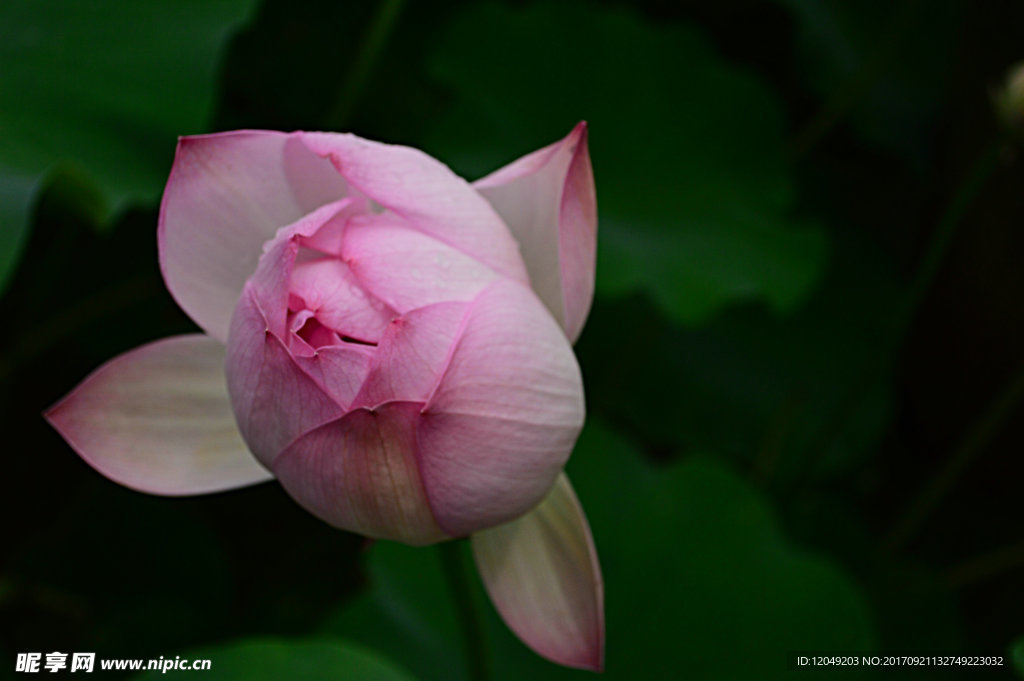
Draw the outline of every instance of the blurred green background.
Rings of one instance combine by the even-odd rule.
[[[16,652],[96,651],[100,657],[210,656],[213,679],[405,679],[470,681],[466,643],[438,549],[374,543],[329,528],[301,510],[274,484],[201,498],[165,499],[130,492],[97,475],[43,422],[40,413],[103,361],[144,342],[195,328],[162,287],[155,254],[156,208],[178,135],[239,128],[342,130],[423,148],[471,179],[565,135],[579,119],[588,119],[600,210],[597,298],[577,350],[588,392],[588,424],[568,467],[591,522],[607,581],[607,679],[1013,678],[1024,671],[1024,266],[1024,146],[1002,127],[994,102],[1012,64],[1024,59],[1024,4],[1016,0],[763,0],[595,2],[340,2],[336,0],[5,0],[0,7],[0,426],[4,439],[0,599],[0,677],[13,672]],[[1003,655],[1002,669],[793,669],[795,653],[842,652]],[[506,631],[475,584],[487,672],[496,680],[584,678],[537,658]]]

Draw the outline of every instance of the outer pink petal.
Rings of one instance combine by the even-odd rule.
[[[602,671],[605,635],[602,576],[589,527],[582,509],[566,476],[561,474],[545,500],[529,513],[514,521],[473,535],[472,546],[478,569],[493,603],[508,626],[538,654],[559,664],[597,671]]]
[[[233,317],[228,348],[226,367],[229,394],[239,428],[251,450],[260,461],[269,467],[277,456],[290,442],[313,429],[340,416],[346,405],[338,400],[340,387],[329,388],[317,378],[342,369],[334,365],[320,369],[300,366],[288,351],[279,337],[270,331],[266,316],[256,303],[251,287],[247,287]],[[368,370],[368,358],[354,354],[332,357],[332,361],[343,362],[351,369],[345,380],[361,383],[360,373]],[[321,361],[317,355],[303,360],[314,364]]]
[[[581,122],[565,139],[528,155],[474,183],[479,192],[488,199],[508,225],[519,244],[534,290],[563,327],[571,340],[575,341],[583,327],[593,298],[596,260],[596,233],[597,221],[595,188],[587,144],[587,125]]]
[[[415,431],[422,405],[418,403],[392,402],[372,410],[358,409],[313,431],[291,444],[274,462],[273,470],[285,489],[305,508],[332,525],[372,537],[390,539],[413,544],[428,544],[447,538],[434,520],[420,479],[415,452]]]
[[[501,274],[522,282],[529,281],[516,243],[502,220],[488,203],[464,181],[443,164],[424,153],[412,148],[369,141],[350,134],[320,133],[305,133],[302,138],[311,150],[330,159],[349,183],[387,209],[402,217],[418,229],[477,259]]]
[[[411,311],[393,321],[384,335],[374,355],[368,377],[353,405],[371,408],[388,401],[405,401],[424,402],[441,379],[446,363],[469,307],[468,303],[446,302],[428,306]]]
[[[273,477],[251,456],[236,427],[228,399],[224,375],[224,345],[202,334],[167,338],[129,351],[103,365],[45,414],[47,419],[88,463],[113,481],[145,492],[168,495],[201,494],[253,484]]]
[[[401,223],[392,216],[384,215],[366,219],[354,218],[346,229],[342,250],[343,258],[361,283],[375,296],[399,313],[443,301],[470,301],[489,283],[498,278],[494,271],[473,258],[432,237]]]
[[[201,328],[222,342],[227,339],[230,317],[246,281],[255,269],[264,242],[273,237],[277,229],[296,220],[318,206],[347,195],[347,185],[330,164],[308,151],[295,135],[265,131],[243,131],[181,138],[161,206],[158,240],[161,267],[167,286],[176,300]]]
[[[441,381],[424,408],[419,433],[419,447],[424,483],[439,525],[454,537],[490,527],[521,515],[542,500],[568,458],[583,423],[584,411],[582,383],[578,365],[563,331],[529,288],[501,279],[487,288],[471,305]]]

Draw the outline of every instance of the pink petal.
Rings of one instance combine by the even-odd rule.
[[[492,601],[506,623],[529,647],[542,656],[558,664],[598,671],[603,669],[604,639],[603,583],[599,564],[586,518],[566,476],[561,474],[545,500],[529,513],[514,521],[473,535],[471,541],[478,569]]]
[[[517,245],[499,216],[466,182],[437,160],[418,150],[402,146],[369,141],[350,134],[320,133],[305,133],[302,140],[315,153],[329,158],[350,184],[421,231],[446,243],[490,267],[498,273],[523,282],[529,281]]]
[[[348,369],[345,380],[360,383],[368,368],[368,357],[353,353],[331,357],[329,367],[315,368],[308,365],[325,361],[317,357],[305,358],[306,366],[300,366],[279,337],[270,331],[267,319],[255,301],[251,286],[247,286],[233,318],[229,339],[226,369],[229,394],[239,428],[254,455],[269,468],[275,458],[290,442],[313,429],[340,416],[346,406],[342,398],[349,388],[329,387],[321,376]]]
[[[359,281],[375,296],[400,313],[438,302],[471,300],[489,283],[498,278],[494,271],[474,259],[436,239],[397,221],[394,216],[384,215],[368,218],[354,218],[346,229],[342,250],[343,257]]]
[[[274,462],[273,470],[284,487],[303,507],[334,526],[372,537],[389,539],[414,544],[428,544],[447,538],[434,521],[418,472],[415,450],[415,431],[421,405],[417,403],[391,402],[372,410],[358,409],[307,434],[290,445]]]
[[[287,321],[290,304],[307,306],[321,322],[329,326],[333,323],[339,324],[337,330],[364,341],[375,342],[394,314],[376,299],[366,297],[349,272],[346,265],[335,258],[318,258],[296,264],[300,249],[307,244],[317,242],[324,234],[343,233],[358,205],[346,198],[320,207],[291,224],[281,228],[264,247],[265,251],[248,283],[256,303],[268,320],[270,331],[287,344],[290,329]],[[316,250],[306,252],[316,256]]]
[[[504,522],[521,515],[542,500],[568,458],[583,423],[584,411],[581,375],[574,354],[562,330],[529,288],[501,279],[485,289],[471,305],[441,381],[424,407],[419,434],[419,448],[424,484],[439,524],[448,534],[459,536]]]
[[[329,163],[309,152],[295,135],[264,131],[243,131],[181,138],[161,206],[158,239],[161,268],[166,284],[176,300],[201,328],[221,341],[226,341],[230,318],[246,280],[254,272],[264,242],[274,236],[279,227],[290,224],[318,206],[346,196],[347,185]]]
[[[306,375],[311,377],[332,400],[344,408],[348,409],[361,389],[368,375],[375,348],[357,343],[345,343],[338,345],[319,347],[314,354],[306,357],[293,355],[293,361]]]
[[[393,321],[381,340],[374,356],[368,377],[353,405],[372,408],[384,402],[396,400],[422,402],[426,400],[440,380],[469,306],[465,303],[448,302],[431,305],[411,311]]]
[[[213,338],[196,334],[163,339],[122,354],[99,368],[45,414],[49,422],[90,465],[113,481],[141,491],[166,495],[202,494],[263,482],[273,477],[251,456],[237,429],[228,399],[224,373],[225,347]]]
[[[390,308],[375,297],[368,296],[345,262],[333,257],[328,257],[297,264],[294,268],[291,281],[291,293],[300,299],[305,309],[311,310],[318,321],[341,334],[367,342],[378,342],[394,315]]]
[[[571,341],[575,341],[582,329],[593,298],[596,261],[596,232],[597,222],[595,189],[588,149],[586,124],[581,122],[565,139],[526,156],[474,183],[477,189],[504,219],[519,244],[534,290],[563,327]]]

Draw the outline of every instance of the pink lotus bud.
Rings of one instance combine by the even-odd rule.
[[[124,485],[159,494],[200,494],[276,478],[298,503],[333,526],[374,537],[422,545],[471,534],[484,582],[507,623],[536,651],[566,665],[600,668],[604,637],[601,577],[585,517],[562,471],[584,421],[581,375],[570,345],[582,328],[593,295],[596,213],[585,126],[581,123],[565,140],[535,152],[471,186],[438,161],[414,149],[371,142],[347,134],[247,131],[181,138],[161,208],[158,236],[162,274],[174,298],[207,334],[165,339],[122,355],[100,368],[46,415],[54,426],[95,469]]]

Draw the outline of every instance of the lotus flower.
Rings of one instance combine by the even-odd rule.
[[[275,478],[298,503],[331,525],[376,538],[423,545],[468,535],[484,585],[507,624],[536,652],[563,665],[601,669],[604,637],[602,580],[589,528],[563,468],[584,423],[582,379],[571,347],[586,319],[594,287],[596,206],[584,123],[566,137],[470,185],[432,157],[411,148],[368,141],[350,134],[247,131],[181,138],[161,206],[158,239],[161,272],[174,299],[205,333],[166,338],[125,353],[99,368],[46,414],[50,422],[91,467],[120,484],[157,495],[191,495],[235,488]]]

